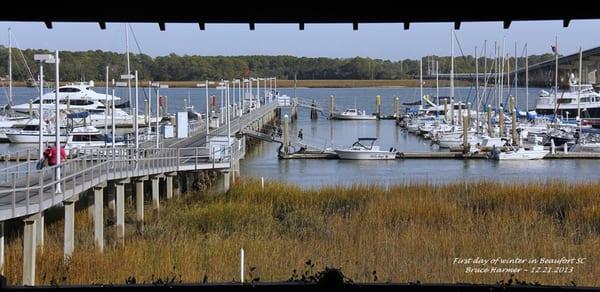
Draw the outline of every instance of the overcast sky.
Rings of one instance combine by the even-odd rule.
[[[131,24],[142,52],[154,56],[167,55],[171,53],[193,55],[288,55],[314,57],[365,57],[396,60],[433,54],[450,55],[450,33],[453,23],[427,24],[413,23],[406,32],[401,24],[359,24],[359,31],[352,31],[352,24],[305,24],[305,31],[298,31],[298,24],[256,24],[255,31],[250,31],[247,24],[206,24],[206,31],[200,31],[197,24],[174,24],[166,23],[166,31],[160,31],[157,24]],[[473,54],[475,46],[482,47],[485,39],[492,47],[495,40],[499,45],[505,37],[508,52],[514,55],[514,42],[518,43],[520,55],[523,45],[528,42],[529,54],[550,53],[556,35],[559,40],[560,54],[575,53],[581,45],[584,49],[600,46],[599,20],[573,20],[568,28],[562,28],[562,21],[547,21],[513,22],[508,30],[503,29],[501,22],[462,23],[461,29],[457,31],[457,37],[465,54]],[[0,22],[0,40],[3,45],[8,45],[7,29],[11,27],[20,48],[44,48],[52,50],[106,50],[120,52],[125,52],[125,26],[121,23],[107,23],[107,30],[100,30],[97,23],[54,23],[54,29],[47,29],[43,23]],[[131,36],[131,52],[139,52]],[[460,56],[460,51],[456,45],[455,55]]]

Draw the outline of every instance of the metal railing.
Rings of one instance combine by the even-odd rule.
[[[230,168],[232,157],[239,155],[239,147],[221,147],[212,151],[206,147],[196,147],[192,148],[142,148],[137,150],[133,148],[97,148],[81,150],[76,157],[68,159],[60,165],[61,180],[56,179],[57,166],[49,166],[42,169],[29,168],[27,172],[10,172],[9,177],[4,184],[0,185],[0,220],[23,216],[35,213],[55,205],[106,181],[131,177],[135,177],[158,174],[167,172],[208,169]]]

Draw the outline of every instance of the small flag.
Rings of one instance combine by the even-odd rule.
[[[551,45],[552,51],[553,53],[557,53],[557,50],[556,46]]]

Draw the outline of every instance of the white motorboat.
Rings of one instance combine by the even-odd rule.
[[[40,129],[38,123],[32,123],[25,126],[21,129],[12,129],[6,131],[6,136],[10,143],[39,143]],[[43,142],[56,142],[56,135],[54,129],[50,129],[45,125],[42,130],[43,136]],[[65,143],[67,140],[67,136],[61,133],[60,138],[60,142]]]
[[[357,160],[390,160],[396,158],[397,151],[393,148],[388,151],[384,151],[380,150],[379,146],[373,145],[378,138],[359,138],[350,148],[344,149],[336,149],[335,151],[340,159]]]
[[[341,113],[332,113],[332,119],[347,120],[375,120],[378,118],[375,116],[366,114],[366,111],[358,109],[359,108],[350,108]]]
[[[87,111],[97,109],[105,109],[106,105],[103,103],[107,100],[116,102],[120,100],[120,98],[115,96],[95,92],[92,88],[94,85],[93,80],[88,83],[81,82],[59,87],[58,92],[58,97],[60,101],[59,110]],[[20,104],[12,106],[12,109],[16,112],[24,113],[37,112],[39,109],[40,98],[36,98],[29,103]],[[46,93],[43,97],[44,101],[41,108],[44,110],[55,110],[56,91]]]
[[[86,126],[82,127],[77,127],[72,129],[68,137],[66,149],[81,149],[86,148],[99,147],[112,146],[112,144],[107,136],[100,132],[100,130],[93,126]],[[115,142],[115,146],[125,146],[125,142]]]
[[[492,154],[492,158],[496,160],[529,160],[542,159],[550,152],[544,149],[542,145],[534,145],[531,149],[527,149],[523,148],[523,147],[506,152],[499,152],[498,148],[495,148]]]

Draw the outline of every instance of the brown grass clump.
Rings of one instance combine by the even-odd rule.
[[[286,281],[295,271],[301,272],[309,258],[316,264],[315,270],[330,266],[340,267],[346,276],[358,282],[373,282],[375,270],[378,281],[409,282],[460,282],[493,283],[510,277],[510,273],[465,273],[465,265],[453,264],[454,258],[585,258],[584,264],[551,266],[573,266],[573,273],[542,273],[520,272],[515,275],[520,280],[545,284],[600,286],[600,258],[600,183],[539,182],[521,183],[467,182],[443,185],[403,184],[387,188],[375,185],[331,186],[307,189],[279,182],[267,182],[263,191],[257,181],[247,179],[237,184],[228,193],[213,195],[190,195],[167,203],[162,209],[158,220],[152,218],[150,210],[143,234],[128,232],[124,247],[113,243],[114,226],[106,226],[107,244],[103,255],[93,248],[91,223],[85,212],[78,212],[76,252],[67,265],[62,262],[62,223],[48,225],[43,253],[38,255],[37,282],[41,284],[58,283],[80,284],[99,283],[123,283],[128,279],[140,283],[167,279],[186,282],[225,282],[239,279],[239,248],[245,248],[247,268],[256,267],[251,273],[262,281]],[[20,284],[22,243],[19,235],[8,240],[5,271],[10,283]],[[527,265],[498,265],[496,266],[531,268]]]

